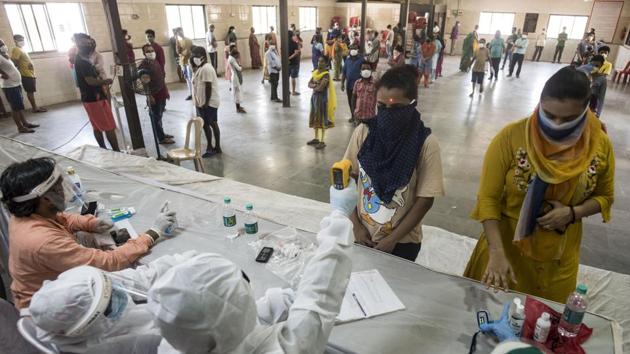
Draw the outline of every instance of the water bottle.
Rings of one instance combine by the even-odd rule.
[[[245,226],[245,230],[247,234],[256,234],[258,231],[258,223],[257,218],[253,213],[253,205],[250,203],[246,204]]]
[[[66,169],[66,173],[73,187],[73,191],[75,195],[71,198],[70,202],[73,203],[79,200],[83,201],[83,196],[85,192],[82,185],[81,179],[72,166],[70,166]]]
[[[231,204],[231,200],[228,196],[224,198],[223,213],[223,226],[231,230],[233,230],[231,228],[235,227],[237,223],[236,219],[236,215],[230,204]]]
[[[587,297],[586,299],[587,287],[583,284],[579,284],[576,289],[568,298],[558,328],[560,335],[567,337],[575,337],[578,335],[583,318],[587,308]]]

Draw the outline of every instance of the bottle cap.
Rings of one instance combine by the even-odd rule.
[[[524,305],[523,305],[520,303],[519,302],[516,306],[516,313],[518,313],[520,315],[524,315]]]
[[[229,197],[224,197],[224,203],[226,204],[230,204],[231,202],[231,198]]]
[[[541,318],[545,321],[549,321],[550,318],[550,314],[546,312],[544,312],[541,314]]]
[[[514,298],[513,302],[515,305],[516,306],[521,305],[521,303],[522,303],[520,298]]]
[[[246,209],[246,210],[250,211],[253,210],[253,204],[249,203],[245,205]]]
[[[67,166],[66,173],[69,175],[74,175],[76,172],[74,168],[75,167],[70,166],[68,168]]]
[[[579,284],[576,289],[577,292],[583,295],[585,295],[587,292],[587,286],[584,284]]]

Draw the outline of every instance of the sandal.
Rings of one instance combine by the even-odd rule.
[[[27,123],[23,125],[27,128],[36,128],[40,126],[41,125],[35,124]]]
[[[164,137],[167,138],[173,139],[174,137],[174,136],[169,134],[165,134]]]
[[[174,144],[175,142],[172,138],[168,138],[166,137],[158,142],[161,144],[166,145]]]
[[[318,143],[315,147],[317,150],[321,150],[325,148],[326,146],[326,144],[322,142]]]
[[[22,129],[18,129],[19,133],[34,133],[35,131],[35,130],[28,128],[20,128]]]
[[[213,150],[207,150],[202,156],[202,158],[209,158],[215,155],[217,153]]]
[[[312,140],[307,142],[306,144],[309,145],[318,145],[320,143],[318,139],[314,139]]]

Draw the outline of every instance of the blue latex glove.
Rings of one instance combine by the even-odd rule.
[[[487,334],[489,333],[495,335],[499,340],[501,342],[512,339],[517,339],[509,324],[509,316],[510,302],[504,304],[503,310],[501,316],[499,320],[491,323],[486,323],[481,325],[480,328],[483,333]]]
[[[331,186],[330,189],[330,203],[333,210],[337,210],[341,212],[346,216],[350,216],[356,207],[358,198],[356,184],[354,179],[350,178],[350,181],[347,187],[342,190],[338,190]]]

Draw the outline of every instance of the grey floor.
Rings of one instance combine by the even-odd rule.
[[[308,125],[310,91],[307,87],[311,66],[310,61],[303,61],[299,84],[302,96],[291,98],[291,108],[282,108],[281,104],[268,102],[269,85],[260,83],[260,71],[247,71],[244,75],[244,104],[247,114],[236,114],[227,82],[221,79],[220,91],[222,100],[219,114],[224,155],[204,160],[208,173],[287,193],[327,202],[329,166],[342,157],[353,128],[347,121],[349,111],[345,94],[338,89],[337,127],[327,132],[327,149],[319,152],[304,144],[314,136]],[[447,196],[437,200],[424,222],[454,232],[477,238],[482,227],[468,217],[475,201],[483,157],[490,140],[506,123],[527,116],[534,108],[545,80],[560,68],[559,64],[525,62],[520,79],[504,77],[504,72],[497,82],[487,83],[484,94],[470,98],[470,76],[457,71],[459,57],[446,57],[443,76],[427,89],[420,90],[420,111],[425,122],[440,140]],[[630,188],[624,183],[630,181],[630,125],[626,122],[630,117],[630,86],[609,85],[603,116],[616,150],[616,198],[612,223],[603,224],[599,216],[589,217],[584,228],[582,263],[597,267],[630,274]],[[49,149],[54,149],[67,142],[88,120],[80,102],[53,105],[48,113],[27,116],[29,120],[42,125],[35,134],[17,134],[11,119],[0,120],[0,134],[12,137]],[[177,146],[183,144],[186,121],[193,113],[190,101],[185,101],[186,89],[184,84],[169,85],[172,97],[167,106],[164,121],[166,131],[176,136]],[[71,142],[56,150],[63,153],[84,144],[96,144],[88,124]],[[148,115],[142,110],[141,117],[149,154],[155,154]],[[138,97],[139,107],[144,107],[143,98]]]

